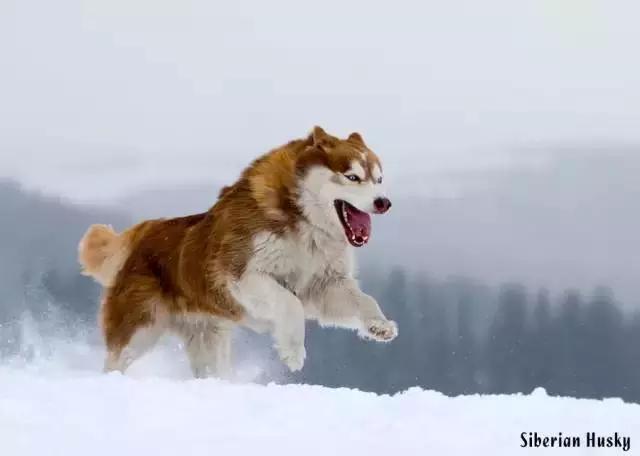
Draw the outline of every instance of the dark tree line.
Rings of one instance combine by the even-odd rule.
[[[400,336],[392,343],[384,346],[359,340],[355,334],[337,330],[311,328],[308,346],[310,355],[301,380],[333,386],[350,386],[383,393],[391,393],[416,385],[437,390],[449,395],[480,393],[528,393],[543,386],[549,394],[589,398],[620,397],[627,401],[640,402],[640,311],[625,316],[610,290],[601,287],[588,297],[574,290],[553,299],[547,291],[530,292],[522,285],[508,284],[495,291],[466,279],[435,281],[420,276],[410,280],[402,270],[396,269],[385,279],[365,277],[365,286],[379,299],[389,316],[399,322]]]
[[[410,275],[400,268],[389,273],[372,270],[362,273],[362,287],[378,299],[387,315],[398,322],[401,335],[389,345],[359,340],[355,333],[343,330],[320,328],[310,322],[307,343],[308,357],[303,371],[291,379],[337,387],[346,386],[384,393],[396,392],[416,385],[440,391],[449,395],[480,393],[526,393],[543,386],[549,394],[592,398],[617,397],[640,403],[640,311],[624,312],[610,290],[602,288],[588,295],[575,291],[553,296],[544,290],[527,290],[523,285],[509,284],[496,289],[467,279],[434,280],[423,274]],[[73,207],[58,201],[23,192],[13,183],[0,181],[0,207],[3,217],[0,225],[0,356],[20,346],[19,322],[26,310],[36,319],[48,321],[54,308],[57,321],[62,320],[69,329],[95,328],[99,289],[91,279],[80,275],[76,259],[77,242],[88,225],[95,222],[114,223],[117,228],[129,224],[128,217],[111,211]],[[270,342],[262,338],[259,342],[263,348]]]
[[[422,276],[409,279],[402,270],[395,269],[387,277],[365,273],[362,283],[381,303],[387,315],[398,323],[401,333],[393,343],[383,344],[361,340],[355,333],[341,329],[319,328],[313,323],[308,324],[307,350],[308,355],[304,370],[290,380],[339,387],[351,387],[382,393],[392,393],[416,386],[437,390],[448,395],[483,393],[497,394],[528,393],[541,386],[551,395],[591,398],[621,397],[625,400],[640,403],[640,311],[625,316],[609,289],[599,289],[587,296],[573,290],[554,298],[545,290],[530,293],[523,285],[509,284],[495,290],[466,279],[435,281]],[[35,318],[48,319],[53,305],[58,320],[62,317],[69,330],[95,326],[99,291],[92,281],[77,274],[62,274],[54,269],[38,273],[39,279],[25,280],[25,305]],[[260,345],[269,344],[268,338],[261,338]]]

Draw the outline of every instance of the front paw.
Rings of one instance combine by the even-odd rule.
[[[276,347],[279,353],[281,360],[286,364],[290,371],[294,372],[302,369],[306,356],[306,350],[304,345],[293,345],[291,346]]]
[[[372,319],[365,323],[364,329],[361,333],[364,337],[381,342],[389,342],[397,337],[398,333],[397,325],[394,321],[382,319]]]

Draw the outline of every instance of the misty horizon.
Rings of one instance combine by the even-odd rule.
[[[362,268],[376,268],[387,271],[397,266],[418,273],[426,273],[439,278],[462,276],[496,285],[511,282],[521,282],[533,288],[546,288],[557,294],[569,289],[577,289],[587,293],[600,286],[610,287],[632,310],[640,305],[636,278],[640,272],[640,253],[633,240],[640,227],[640,219],[628,210],[640,190],[636,177],[640,171],[640,156],[632,146],[619,149],[575,150],[565,147],[562,152],[551,153],[551,159],[489,170],[472,170],[435,176],[431,194],[406,194],[395,197],[392,184],[389,191],[395,205],[388,217],[374,217],[372,243],[357,251]],[[208,210],[215,202],[219,188],[233,182],[240,171],[232,176],[210,182],[196,180],[179,184],[169,183],[135,191],[114,200],[90,205],[62,197],[70,206],[103,208],[120,213],[133,223],[147,219],[187,215]],[[94,223],[114,223],[107,219],[97,219]]]
[[[544,151],[562,144],[601,148],[640,145],[640,106],[629,101],[640,97],[640,65],[632,59],[640,34],[633,20],[639,7],[614,8],[595,2],[511,1],[397,3],[393,5],[328,2],[310,12],[292,0],[278,1],[278,8],[287,11],[286,18],[256,1],[245,7],[227,5],[223,8],[194,1],[160,5],[149,0],[135,2],[70,0],[53,3],[36,0],[38,15],[28,2],[9,1],[0,11],[0,50],[6,71],[0,71],[0,176],[14,178],[31,188],[85,202],[107,202],[147,188],[183,185],[199,181],[230,180],[253,158],[293,138],[303,137],[316,123],[341,137],[358,130],[383,160],[392,191],[399,195],[455,192],[446,181],[431,189],[429,180],[443,174],[531,165],[548,160]],[[352,21],[356,20],[360,31],[353,34]]]

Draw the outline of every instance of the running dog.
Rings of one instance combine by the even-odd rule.
[[[101,308],[101,323],[107,350],[105,371],[118,370],[124,372],[131,363],[151,348],[163,333],[170,331],[182,337],[195,377],[228,376],[230,372],[231,331],[235,325],[270,331],[278,354],[291,371],[302,369],[305,358],[305,319],[315,319],[321,324],[354,329],[363,337],[383,342],[391,341],[397,334],[397,325],[385,317],[375,299],[361,291],[354,276],[354,249],[366,245],[371,235],[371,214],[385,214],[392,205],[384,192],[382,166],[376,154],[368,148],[358,132],[340,140],[316,126],[310,135],[277,148],[255,160],[233,185],[223,188],[215,205],[208,212],[184,217],[144,221],[120,233],[105,225],[92,225],[79,243],[79,261],[85,273],[104,286]]]

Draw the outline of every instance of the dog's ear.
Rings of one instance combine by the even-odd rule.
[[[328,134],[319,126],[315,126],[312,131],[311,136],[312,142],[314,146],[318,146],[322,148],[326,146],[330,146],[334,144],[335,140],[332,136]]]
[[[328,137],[327,133],[319,126],[314,126],[313,130],[312,131],[312,137],[314,145],[318,145],[325,141]]]
[[[220,199],[231,192],[232,189],[233,191],[233,186],[225,186],[220,189],[218,197]]]
[[[360,134],[356,132],[352,132],[347,139],[349,141],[356,144],[363,146],[365,146],[364,140]]]

